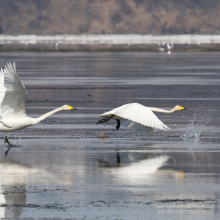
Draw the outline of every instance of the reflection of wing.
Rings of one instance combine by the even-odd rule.
[[[162,122],[158,119],[158,118],[149,108],[137,103],[133,103],[125,105],[124,105],[109,112],[121,118],[130,120],[143,126],[145,126],[157,129],[164,130],[168,129],[168,127]],[[135,125],[130,125],[131,127]]]
[[[161,156],[144,160],[141,161],[136,163],[132,163],[131,165],[123,167],[121,167],[116,170],[113,171],[121,177],[123,177],[121,176],[128,178],[126,179],[141,178],[144,176],[142,175],[147,175],[155,173],[160,167],[164,165],[164,164],[168,159],[170,157],[162,155],[164,156]]]
[[[18,117],[18,115],[26,115],[25,106],[27,92],[16,71],[16,67],[14,62],[13,66],[11,63],[7,63],[5,67],[4,79],[4,83],[6,90],[5,95],[3,101],[1,105],[1,114],[2,118],[9,116],[12,117]]]
[[[1,68],[0,75],[0,106],[1,106],[3,99],[5,95],[6,88],[4,86],[4,72]],[[1,107],[0,109],[0,116],[1,114]]]

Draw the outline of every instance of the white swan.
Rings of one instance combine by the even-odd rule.
[[[5,69],[4,72],[1,68],[0,77],[0,117],[1,115],[0,122],[0,131],[6,132],[5,136],[5,140],[9,145],[10,143],[8,140],[7,135],[9,132],[19,130],[36,124],[53,114],[59,111],[64,110],[75,110],[74,108],[68,105],[64,105],[52,111],[45,114],[38,118],[31,118],[26,115],[25,105],[26,103],[26,97],[27,93],[25,87],[21,81],[16,71],[16,67],[14,62],[13,65],[10,62],[5,65]]]
[[[117,124],[116,129],[118,130],[120,127],[121,121],[128,125],[129,128],[136,131],[145,133],[150,135],[154,130],[154,129],[165,130],[169,129],[163,122],[158,119],[158,117],[152,112],[172,113],[176,111],[182,110],[186,110],[187,109],[183,107],[178,105],[173,108],[173,109],[169,111],[157,108],[147,107],[142,105],[138,103],[131,103],[119,107],[107,112],[106,112],[99,116],[105,118],[98,121],[97,124],[109,121],[112,118],[116,120]]]

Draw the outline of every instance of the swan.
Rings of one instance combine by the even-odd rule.
[[[37,124],[46,118],[55,113],[59,111],[66,110],[77,110],[69,105],[64,105],[41,116],[37,118],[32,118],[27,116],[25,108],[27,92],[17,73],[16,68],[15,61],[13,64],[9,62],[5,66],[5,70],[1,69],[0,74],[0,117],[1,115],[0,122],[0,131],[5,132],[5,140],[8,144],[12,144],[8,140],[7,136],[9,132],[16,131]]]
[[[154,129],[161,130],[168,130],[169,128],[161,121],[158,118],[153,112],[172,113],[176,111],[183,110],[187,110],[184,107],[177,105],[172,109],[168,111],[168,110],[161,109],[157,108],[149,107],[144,106],[138,103],[129,103],[131,104],[126,104],[112,110],[104,113],[99,116],[103,118],[98,121],[97,124],[103,123],[108,121],[111,119],[115,119],[117,122],[116,130],[120,129],[121,121],[133,130],[140,132],[142,132],[150,135],[154,130]]]

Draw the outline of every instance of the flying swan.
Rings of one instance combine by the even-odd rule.
[[[162,109],[144,106],[138,103],[131,103],[119,107],[107,112],[106,112],[99,116],[103,118],[98,121],[97,124],[103,123],[108,121],[111,119],[115,119],[117,122],[116,130],[120,129],[121,121],[131,129],[135,131],[142,132],[149,135],[155,130],[153,129],[160,130],[165,130],[169,129],[163,122],[158,119],[158,117],[152,112],[172,113],[176,111],[183,110],[187,110],[184,107],[177,105],[171,110],[170,111]]]
[[[22,129],[36,124],[53,114],[59,111],[66,110],[75,110],[74,108],[68,105],[64,105],[56,109],[45,114],[38,118],[32,118],[27,116],[25,108],[27,92],[16,71],[16,67],[14,62],[13,64],[9,62],[5,66],[5,70],[1,69],[0,74],[0,117],[1,115],[0,122],[0,131],[5,132],[5,140],[9,145],[10,143],[8,140],[7,134],[10,132]]]

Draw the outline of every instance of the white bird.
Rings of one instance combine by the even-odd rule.
[[[106,112],[99,116],[100,117],[104,118],[105,119],[100,119],[97,123],[97,124],[106,122],[110,120],[112,118],[116,120],[117,124],[116,129],[118,130],[119,129],[121,124],[121,120],[131,129],[136,131],[145,133],[150,135],[154,130],[154,129],[159,130],[165,130],[169,129],[163,122],[158,119],[158,117],[152,112],[172,113],[176,111],[183,110],[187,110],[184,107],[177,105],[171,110],[170,111],[162,109],[144,106],[138,103],[131,103],[119,107],[107,112]]]
[[[10,132],[22,129],[36,124],[53,114],[59,111],[64,110],[74,110],[76,109],[68,105],[64,105],[56,109],[45,114],[38,118],[32,118],[27,116],[25,108],[27,92],[16,71],[16,67],[14,62],[13,64],[9,62],[5,66],[5,70],[1,69],[0,76],[0,117],[1,115],[0,122],[0,131],[6,132],[5,137],[5,141],[9,144],[11,143],[8,141],[7,134]]]

